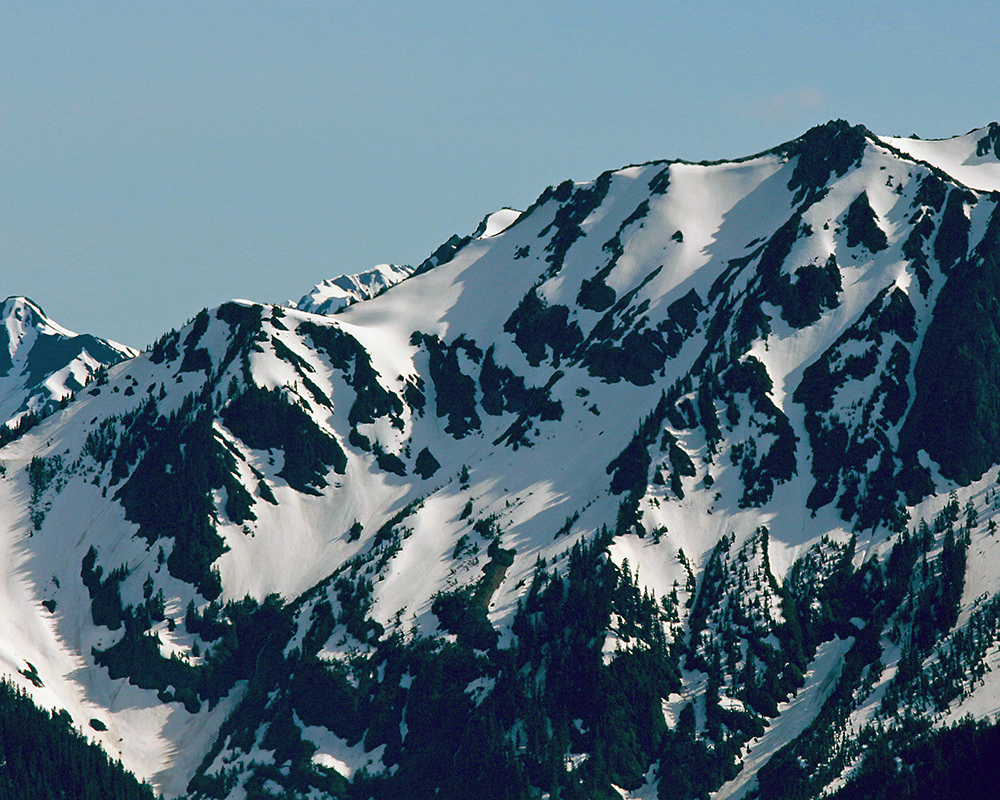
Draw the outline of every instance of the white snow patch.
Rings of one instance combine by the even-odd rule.
[[[522,212],[509,208],[504,208],[487,216],[477,231],[478,238],[489,238],[500,234],[508,228],[520,217]]]
[[[362,742],[351,746],[322,726],[302,726],[296,715],[295,721],[301,727],[303,738],[313,744],[317,749],[312,758],[313,762],[320,766],[334,770],[349,780],[358,770],[364,768],[373,773],[382,772],[385,768],[382,762],[384,744],[366,753]]]

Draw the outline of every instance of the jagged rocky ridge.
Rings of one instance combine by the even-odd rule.
[[[106,727],[92,734],[168,797],[505,797],[817,797],[838,790],[871,752],[893,754],[967,714],[990,722],[996,707],[1000,576],[997,515],[1000,212],[996,125],[944,143],[889,139],[834,121],[768,153],[725,164],[647,163],[548,189],[511,224],[452,239],[397,286],[330,316],[240,301],[204,311],[0,451],[3,546],[7,554],[0,656],[40,702]]]

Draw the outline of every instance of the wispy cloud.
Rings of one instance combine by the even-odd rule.
[[[825,97],[821,91],[810,87],[802,87],[758,99],[743,97],[732,102],[734,111],[743,116],[754,120],[784,123],[794,121],[801,115],[819,107],[824,103]]]

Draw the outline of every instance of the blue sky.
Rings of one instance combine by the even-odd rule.
[[[298,298],[322,279],[385,262],[417,263],[453,233],[470,233],[485,214],[502,206],[525,207],[550,183],[594,178],[605,169],[658,158],[714,159],[747,155],[781,143],[830,118],[844,118],[886,135],[951,136],[997,120],[998,14],[985,2],[704,3],[480,2],[256,2],[249,0],[50,2],[0,0],[0,296],[27,294],[63,325],[141,347],[206,307],[237,297],[272,302]]]

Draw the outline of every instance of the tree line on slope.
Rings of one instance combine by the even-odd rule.
[[[6,681],[0,681],[0,800],[63,800],[68,797],[77,800],[154,800],[153,790],[146,784],[141,783],[118,762],[113,762],[101,747],[88,741],[84,735],[74,728],[67,711],[49,712],[38,708],[26,694]],[[96,727],[102,724],[95,720],[91,723]]]

